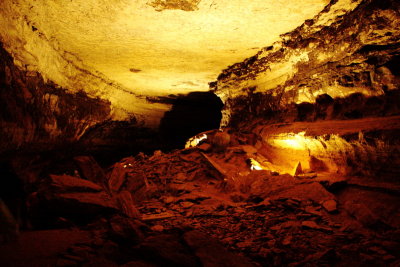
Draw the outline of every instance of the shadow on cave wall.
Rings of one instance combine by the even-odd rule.
[[[201,132],[219,128],[220,123],[222,116],[221,111],[223,104],[219,97],[211,92],[192,92],[187,95],[178,97],[177,99],[173,101],[173,105],[170,111],[166,112],[164,116],[161,120],[159,129],[160,133],[160,138],[165,146],[165,149],[183,148],[187,139]]]

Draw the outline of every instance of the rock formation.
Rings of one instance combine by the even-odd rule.
[[[9,266],[350,266],[400,266],[400,87],[400,2],[396,0],[342,0],[266,1],[225,0],[53,1],[3,0],[0,17],[0,265]],[[221,67],[248,58],[226,68],[210,86],[210,92],[204,86]]]
[[[211,86],[225,104],[223,125],[227,125],[231,121],[236,121],[248,116],[271,116],[278,112],[290,111],[297,113],[292,120],[303,120],[301,113],[308,103],[316,103],[322,105],[330,105],[320,97],[326,93],[330,98],[341,98],[344,102],[347,97],[359,93],[370,98],[367,103],[360,103],[350,99],[348,104],[356,113],[360,105],[367,105],[368,112],[361,112],[360,116],[378,116],[398,113],[398,102],[399,66],[399,3],[395,1],[356,1],[340,0],[332,2],[319,14],[291,32],[281,36],[282,40],[264,48],[254,56],[225,69]],[[336,110],[325,116],[331,119],[342,116],[340,111]],[[382,103],[379,96],[388,95],[390,104]],[[393,104],[397,106],[392,111],[382,110],[387,105],[389,110]],[[353,116],[349,113],[344,118]]]

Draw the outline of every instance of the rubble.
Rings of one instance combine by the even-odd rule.
[[[90,218],[101,216],[102,220],[91,220],[96,238],[91,247],[96,252],[109,255],[100,261],[115,263],[124,266],[156,266],[168,264],[180,266],[283,266],[320,265],[333,260],[337,262],[348,263],[354,258],[367,265],[371,263],[381,265],[394,263],[399,259],[400,234],[391,234],[391,242],[377,244],[376,240],[388,240],[385,236],[387,229],[399,229],[400,221],[396,215],[398,197],[390,192],[390,197],[380,189],[376,192],[370,190],[368,194],[380,194],[379,199],[387,199],[393,203],[389,214],[379,210],[379,205],[363,204],[363,192],[357,192],[360,200],[349,201],[347,190],[364,190],[365,180],[357,188],[353,179],[350,185],[347,178],[324,173],[312,176],[281,174],[266,170],[251,171],[248,158],[260,159],[263,167],[268,160],[253,146],[240,145],[226,148],[224,152],[211,150],[206,151],[197,147],[165,153],[158,151],[149,157],[143,154],[122,159],[106,171],[107,187],[82,178],[65,175],[50,175],[47,183],[37,193],[40,200],[43,195],[51,203],[57,203],[57,209],[66,211],[62,215],[71,221],[75,219],[69,213]],[[83,265],[95,261],[94,256],[75,251],[59,261],[59,266],[75,263]]]

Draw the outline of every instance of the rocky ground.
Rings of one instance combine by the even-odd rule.
[[[240,139],[236,145],[228,146],[204,143],[197,147],[174,151],[167,154],[157,151],[151,157],[143,154],[122,159],[104,172],[91,157],[83,156],[74,158],[76,169],[68,173],[50,175],[28,199],[29,212],[34,231],[21,232],[19,238],[0,247],[0,261],[9,266],[243,266],[398,266],[400,262],[400,203],[399,199],[400,185],[380,182],[376,179],[337,176],[326,173],[306,173],[282,174],[266,170],[251,170],[252,163],[248,157],[257,153],[256,147],[240,144]]]

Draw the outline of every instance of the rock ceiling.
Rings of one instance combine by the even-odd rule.
[[[146,100],[146,96],[162,96],[208,90],[208,83],[216,79],[221,70],[254,54],[263,47],[267,46],[278,40],[280,35],[292,30],[317,14],[328,4],[329,0],[251,0],[81,0],[41,0],[37,1],[25,0],[3,0],[0,16],[0,37],[6,49],[13,54],[16,64],[27,71],[39,71],[47,79],[71,91],[85,90],[89,95],[111,100],[115,118],[126,118],[128,114],[141,115],[149,125],[155,124],[169,106],[158,103],[149,104]]]

